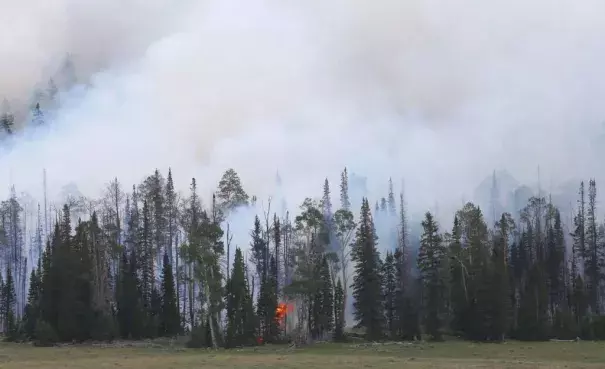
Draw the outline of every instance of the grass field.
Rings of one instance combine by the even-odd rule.
[[[27,345],[0,343],[0,369],[43,369],[66,368],[102,369],[115,368],[150,369],[179,369],[202,368],[207,369],[230,368],[238,369],[259,368],[306,369],[324,368],[328,369],[363,368],[498,368],[605,368],[605,343],[582,342],[578,343],[556,342],[529,343],[509,342],[502,344],[475,344],[467,342],[448,342],[435,344],[426,343],[405,345],[386,344],[365,346],[356,344],[319,344],[302,349],[290,350],[286,347],[276,346],[266,346],[254,349],[208,351],[157,345],[153,347],[112,347],[74,346],[47,348],[37,348]]]

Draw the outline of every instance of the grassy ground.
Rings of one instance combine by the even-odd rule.
[[[394,345],[318,344],[304,349],[290,350],[286,347],[266,346],[255,349],[207,351],[156,345],[152,347],[107,347],[77,346],[46,348],[36,348],[26,345],[0,343],[0,369],[44,369],[67,368],[101,369],[116,368],[143,369],[179,369],[202,368],[207,369],[230,368],[238,369],[263,368],[297,369],[394,368],[492,368],[496,369],[513,368],[605,368],[605,343],[582,342],[578,343],[554,342],[530,343],[508,342],[504,344],[474,344],[467,342],[449,342],[436,344]]]

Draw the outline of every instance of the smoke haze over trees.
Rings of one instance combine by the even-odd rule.
[[[197,328],[198,345],[235,345],[276,340],[282,328],[272,317],[286,295],[297,303],[284,326],[308,332],[314,340],[342,331],[342,324],[363,326],[371,336],[418,337],[421,331],[437,338],[452,332],[474,339],[499,339],[503,336],[538,339],[564,334],[595,335],[595,323],[602,312],[603,218],[596,184],[605,181],[602,169],[605,75],[599,71],[605,59],[599,1],[496,1],[484,4],[468,1],[299,1],[182,1],[88,2],[23,0],[8,1],[0,16],[9,37],[0,39],[0,174],[5,180],[1,208],[2,330],[25,330],[31,338],[37,330],[61,340],[117,335],[135,338],[172,334],[186,327]],[[376,284],[382,285],[380,306],[359,306],[360,301],[375,301]],[[48,293],[55,285],[65,288],[61,292]],[[114,332],[98,330],[111,325]]]

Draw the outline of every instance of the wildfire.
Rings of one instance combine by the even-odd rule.
[[[279,303],[276,309],[275,318],[280,324],[285,318],[287,314],[293,310],[293,306],[291,304],[283,303]]]

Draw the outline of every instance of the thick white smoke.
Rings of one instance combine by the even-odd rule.
[[[384,197],[388,178],[405,178],[407,202],[414,209],[422,211],[438,202],[440,211],[459,205],[461,196],[469,197],[475,185],[493,169],[506,168],[521,181],[534,181],[538,164],[544,177],[557,182],[577,177],[602,176],[600,167],[605,88],[605,49],[603,12],[605,3],[595,0],[478,1],[418,0],[312,0],[300,1],[257,0],[151,1],[1,0],[0,92],[16,104],[25,104],[37,83],[44,83],[68,52],[73,58],[79,79],[91,86],[83,93],[67,95],[48,132],[28,134],[0,158],[0,173],[20,190],[41,195],[42,167],[48,170],[50,195],[57,194],[61,186],[72,181],[87,195],[95,196],[106,181],[117,176],[127,188],[157,167],[165,173],[171,165],[176,181],[184,190],[195,175],[205,196],[213,189],[225,168],[234,167],[240,174],[248,191],[263,199],[274,191],[275,174],[278,169],[284,183],[282,188],[291,208],[306,196],[320,194],[323,178],[328,175],[335,190],[341,168],[367,176],[370,193]]]

